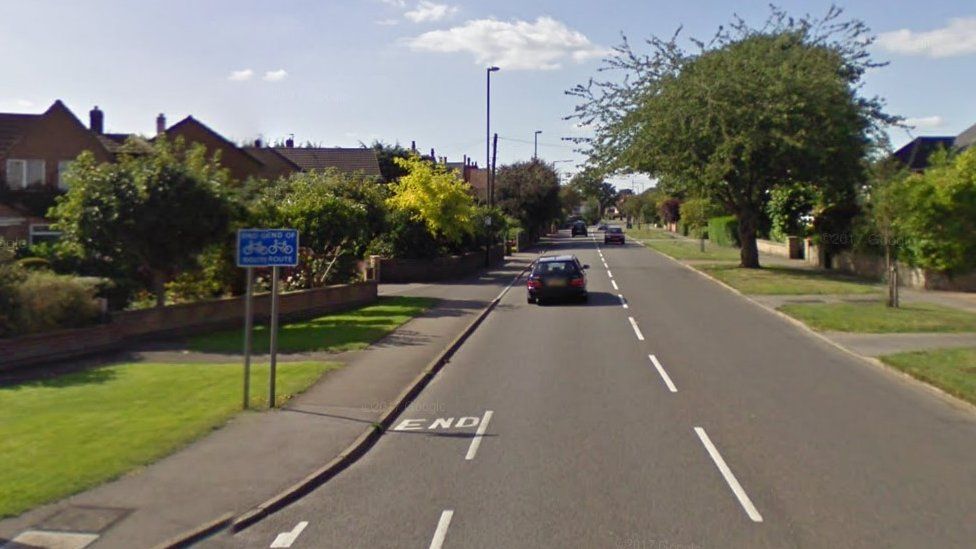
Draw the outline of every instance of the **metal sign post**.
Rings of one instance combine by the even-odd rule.
[[[245,308],[245,360],[244,407],[248,407],[252,323],[253,267],[272,267],[272,281],[270,311],[270,364],[269,387],[269,407],[275,408],[278,321],[279,267],[286,266],[296,266],[298,262],[299,234],[295,229],[242,229],[238,231],[237,246],[237,265],[248,269],[248,284]]]
[[[250,374],[252,343],[253,321],[252,308],[253,310],[253,267],[246,267],[246,286],[245,313],[244,342],[244,374],[243,397],[243,409],[249,409],[250,380]]]

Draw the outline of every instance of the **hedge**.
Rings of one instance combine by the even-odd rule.
[[[737,220],[735,216],[723,216],[709,219],[708,226],[708,232],[709,238],[713,243],[723,246],[739,246]]]

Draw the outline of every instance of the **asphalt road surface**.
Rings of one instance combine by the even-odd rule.
[[[297,502],[234,536],[223,534],[204,544],[216,547],[432,547],[459,548],[670,547],[976,547],[976,415],[895,374],[861,362],[668,259],[633,243],[606,249],[598,239],[563,236],[550,242],[549,252],[574,253],[589,266],[589,304],[527,305],[522,282],[516,285],[391,430],[356,464]]]

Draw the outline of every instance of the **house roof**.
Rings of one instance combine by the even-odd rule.
[[[940,149],[948,149],[952,148],[956,138],[949,136],[938,136],[936,137],[917,137],[894,153],[894,157],[896,158],[912,170],[924,170],[928,165],[928,160],[931,154]]]
[[[964,149],[976,144],[976,124],[975,124],[964,131],[955,138],[954,145],[957,149]]]
[[[273,148],[248,146],[241,148],[247,153],[262,163],[265,167],[265,176],[276,177],[300,170],[299,166],[294,163]]]
[[[353,172],[360,171],[368,175],[380,177],[381,174],[377,157],[374,150],[370,148],[326,148],[304,147],[276,147],[272,149],[302,170],[318,170],[330,168],[335,168],[345,172]]]
[[[0,113],[0,156],[2,156],[15,144],[34,122],[40,119],[42,115],[28,114]]]

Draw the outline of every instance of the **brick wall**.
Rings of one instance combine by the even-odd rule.
[[[449,279],[463,278],[475,274],[485,267],[485,251],[467,253],[463,255],[437,258],[430,260],[376,258],[379,264],[379,277],[382,282],[396,283],[413,282],[428,282]],[[491,258],[491,264],[497,264],[504,260],[504,246],[500,245],[492,247]]]
[[[134,341],[183,335],[222,328],[243,327],[244,297],[236,297],[153,309],[113,313],[109,323],[79,329],[63,330],[0,340],[0,370],[10,369],[116,350]],[[377,285],[374,280],[360,283],[325,287],[281,294],[279,299],[281,318],[291,320],[311,317],[374,302],[377,298]],[[270,309],[270,294],[261,294],[254,297],[255,323],[266,322]]]

